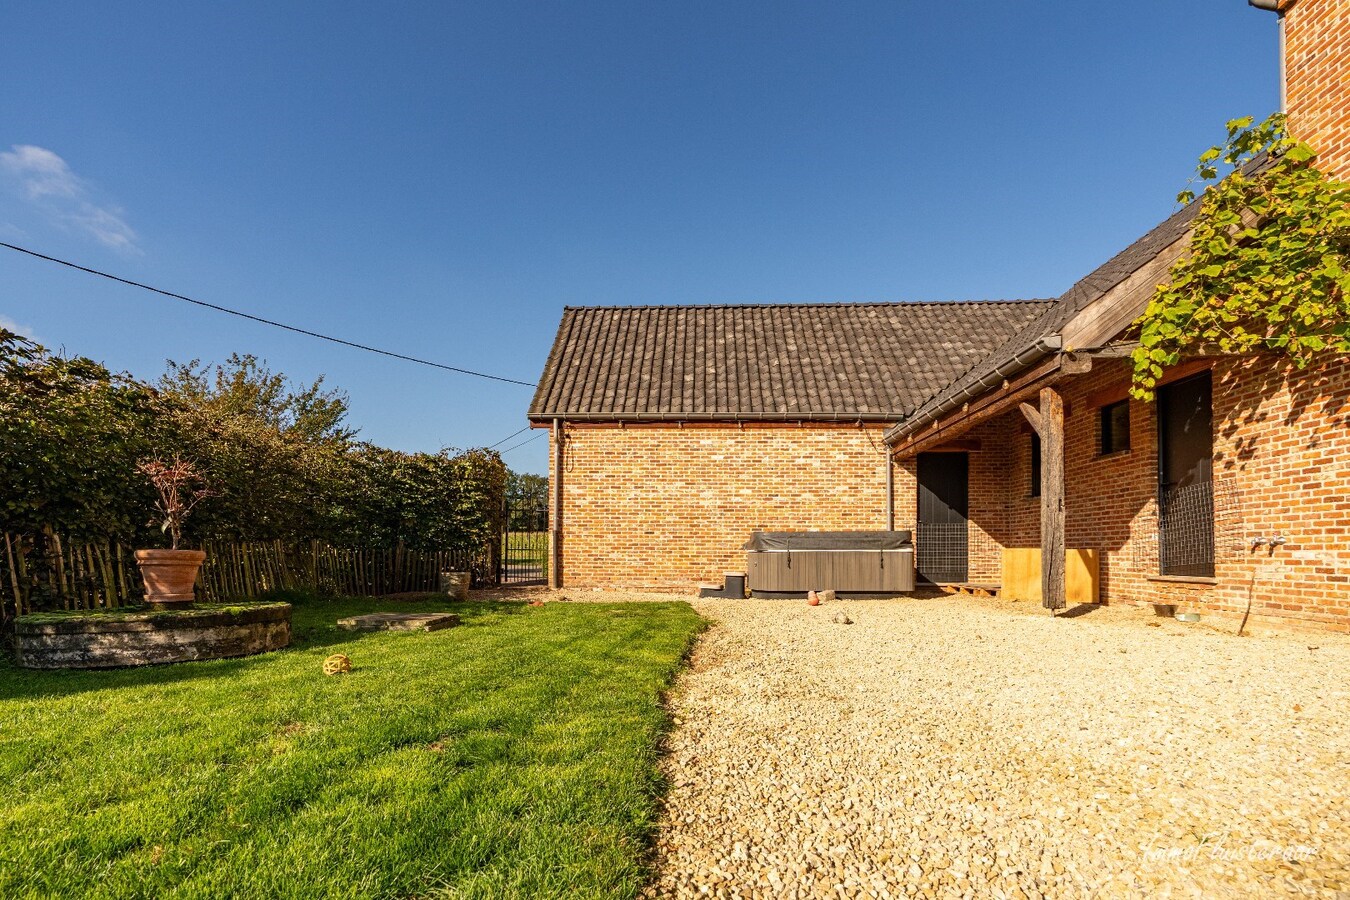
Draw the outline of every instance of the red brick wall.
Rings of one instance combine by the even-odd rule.
[[[1125,364],[1106,364],[1066,384],[1066,539],[1070,547],[1100,550],[1102,598],[1113,603],[1169,602],[1218,616],[1241,616],[1251,595],[1252,626],[1280,623],[1350,630],[1350,359],[1338,359],[1300,373],[1270,359],[1217,360],[1213,372],[1216,503],[1216,585],[1158,581],[1157,541],[1157,426],[1154,405],[1131,400],[1131,448],[1104,458],[1098,451],[1098,402],[1124,393],[1129,378]],[[743,429],[698,427],[569,427],[563,476],[564,586],[689,588],[745,567],[740,545],[751,530],[870,529],[885,527],[885,477],[880,428],[747,426]],[[1012,413],[979,425],[962,437],[979,441],[981,450],[971,453],[971,581],[997,582],[1002,547],[1039,545],[1039,499],[1031,496],[1030,437],[1019,413]],[[914,462],[898,461],[894,477],[897,528],[913,528],[916,509]],[[1278,534],[1288,541],[1274,552],[1250,550],[1250,538]]]
[[[1337,359],[1301,373],[1269,359],[1218,360],[1213,367],[1217,585],[1155,581],[1157,573],[1157,426],[1155,405],[1131,400],[1131,449],[1106,457],[1099,456],[1097,400],[1124,390],[1129,378],[1123,365],[1107,366],[1066,384],[1066,542],[1070,547],[1100,550],[1102,595],[1109,602],[1168,602],[1227,617],[1246,613],[1249,595],[1256,624],[1308,624],[1350,631],[1350,359]],[[998,547],[1039,545],[1039,500],[1030,496],[1030,436],[1015,412],[981,426],[982,450],[972,455],[972,511]],[[1252,552],[1249,540],[1279,534],[1288,541],[1272,554],[1265,548]]]
[[[567,427],[563,478],[563,586],[676,587],[687,590],[698,582],[720,582],[725,571],[745,571],[744,552],[739,549],[752,530],[864,530],[885,528],[885,447],[880,426],[747,426],[743,427]],[[912,477],[896,465],[897,527],[912,521],[915,502]]]
[[[1284,14],[1286,104],[1290,119],[1291,133],[1312,145],[1320,154],[1319,167],[1343,179],[1350,179],[1350,3],[1345,0],[1298,0]]]

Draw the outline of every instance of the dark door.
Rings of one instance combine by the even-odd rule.
[[[1212,390],[1210,374],[1206,373],[1160,387],[1157,392],[1159,431],[1159,551],[1160,573],[1166,575],[1214,577],[1214,504],[1212,466]]]
[[[968,532],[968,492],[969,462],[967,453],[927,453],[917,456],[918,510],[915,544],[917,573],[920,580],[932,583],[966,582],[968,576],[969,537]]]

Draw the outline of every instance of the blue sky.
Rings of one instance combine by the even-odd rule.
[[[1278,107],[1277,20],[1239,0],[1136,0],[1132,2],[638,3],[492,3],[305,4],[7,3],[0,21],[0,239],[192,296],[415,356],[532,382],[539,375],[563,305],[923,300],[1054,296],[1168,214],[1200,151],[1220,137],[1224,120]],[[366,439],[410,451],[491,444],[522,427],[531,391],[415,366],[281,332],[0,251],[0,317],[44,342],[152,378],[167,358],[221,360],[234,351],[254,353],[299,379],[322,375],[351,394],[353,423]],[[517,470],[545,471],[545,440],[506,455]]]

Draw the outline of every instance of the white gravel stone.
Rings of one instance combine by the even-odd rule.
[[[1241,639],[1199,626],[1155,621],[1133,608],[1102,608],[1073,619],[1053,618],[1033,605],[944,598],[842,602],[856,625],[839,629],[830,609],[789,601],[692,600],[714,624],[702,638],[670,701],[676,722],[663,758],[670,789],[658,839],[654,896],[825,897],[1156,897],[1350,896],[1350,639],[1318,635],[1316,654],[1299,635]],[[574,599],[641,599],[627,595],[591,595]]]
[[[1101,607],[1076,618],[1052,618],[1037,605],[985,599],[946,598],[840,601],[812,608],[799,601],[690,600],[711,622],[669,700],[674,725],[662,759],[669,786],[656,849],[652,897],[809,898],[1188,898],[1305,896],[1350,898],[1350,637],[1329,634],[1246,637],[1163,619],[1131,607]],[[547,601],[594,602],[689,599],[646,592],[530,591]],[[831,620],[843,607],[856,624],[842,629]]]

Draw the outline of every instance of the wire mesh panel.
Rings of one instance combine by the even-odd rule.
[[[920,579],[933,583],[966,582],[969,570],[969,456],[965,453],[922,453],[917,457],[918,519],[915,538],[917,572]]]
[[[1207,479],[1186,485],[1161,488],[1159,499],[1159,555],[1160,573],[1166,575],[1213,577],[1215,570],[1215,496],[1213,483]]]
[[[1164,524],[1161,513],[1164,490],[1160,490],[1158,498],[1150,500],[1131,523],[1128,544],[1131,549],[1131,567],[1141,572],[1165,574],[1162,546],[1166,541],[1165,531],[1171,533],[1173,549],[1178,552],[1167,560],[1168,564],[1185,565],[1185,554],[1181,552],[1192,538],[1186,535],[1186,500],[1180,497],[1174,500],[1168,523]],[[1212,557],[1214,561],[1247,555],[1248,549],[1245,539],[1247,528],[1244,495],[1234,479],[1223,478],[1210,482],[1213,523]],[[1193,503],[1189,514],[1195,515]]]
[[[915,549],[916,569],[921,577],[932,583],[958,583],[967,581],[969,569],[969,525],[965,522],[950,524],[935,524],[922,522],[917,525],[915,537]]]
[[[541,583],[547,580],[547,567],[549,552],[548,519],[548,504],[531,501],[508,504],[505,520],[505,528],[502,538],[501,571],[501,582],[505,584]]]
[[[1212,388],[1210,373],[1204,372],[1158,388],[1159,477],[1158,510],[1160,575],[1213,577],[1214,572],[1215,524],[1212,435],[1213,431]]]

